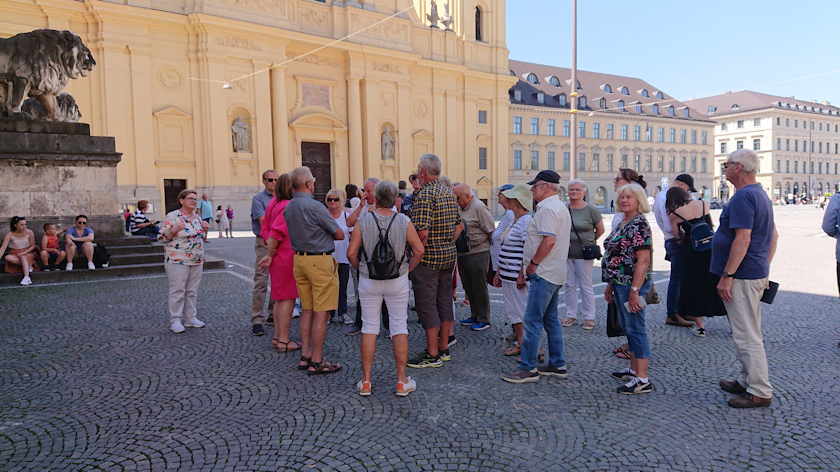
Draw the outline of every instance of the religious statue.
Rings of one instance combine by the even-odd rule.
[[[444,13],[443,17],[441,17],[440,21],[444,26],[445,31],[452,31],[451,27],[453,20],[450,14],[450,6],[448,0],[444,5]]]
[[[430,13],[426,15],[427,20],[430,21],[430,27],[437,28],[437,24],[440,19],[438,15],[437,8],[435,0],[431,0],[431,8]]]
[[[248,130],[248,125],[242,118],[240,114],[237,119],[233,123],[231,127],[232,131],[233,145],[234,152],[250,152],[250,134]]]
[[[89,49],[83,44],[81,38],[72,32],[47,29],[39,29],[4,39],[0,38],[0,116],[55,121],[75,121],[80,116],[74,100],[68,95],[59,99],[62,90],[71,79],[86,77],[96,64]],[[28,96],[38,101],[38,104],[29,104],[26,108],[37,112],[24,112],[22,108]]]
[[[386,130],[382,133],[381,150],[383,160],[388,159],[393,159],[394,157],[395,140],[390,134],[390,130],[389,126],[386,126]]]

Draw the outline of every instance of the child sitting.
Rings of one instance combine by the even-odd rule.
[[[43,226],[45,234],[42,238],[42,249],[40,254],[42,262],[44,266],[44,271],[53,271],[58,270],[57,265],[61,263],[66,257],[65,251],[60,249],[59,242],[56,230],[56,225],[48,223]]]

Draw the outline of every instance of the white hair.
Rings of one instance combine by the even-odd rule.
[[[571,180],[568,185],[570,187],[575,184],[580,184],[584,193],[587,191],[587,187],[586,182],[581,179],[577,178],[572,180]]]
[[[430,153],[426,153],[421,156],[419,163],[419,167],[424,168],[429,175],[436,176],[440,176],[442,169],[442,165],[441,161],[439,157]]]
[[[640,185],[636,183],[630,183],[619,188],[617,194],[617,198],[625,194],[631,194],[638,200],[638,211],[641,213],[650,213],[651,208],[646,196],[644,188]]]
[[[742,165],[743,172],[747,174],[756,174],[758,169],[758,161],[759,163],[758,155],[753,150],[742,148],[744,149],[739,149],[729,154],[728,159],[729,162],[738,163]]]

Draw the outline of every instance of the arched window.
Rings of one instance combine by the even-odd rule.
[[[620,112],[624,112],[625,110],[624,106],[624,102],[623,100],[619,100],[618,103],[618,108]]]
[[[530,83],[533,84],[538,84],[538,80],[536,75],[532,73],[529,73],[526,80]]]
[[[740,104],[735,103],[737,104],[733,104],[731,107],[732,110],[736,110],[740,108],[739,105]]]
[[[709,106],[708,109],[708,113],[711,114],[715,112],[716,111],[716,107],[714,106]]]
[[[480,7],[476,7],[475,12],[475,39],[478,41],[484,41],[482,27],[482,13]]]
[[[673,106],[669,106],[668,111],[670,116],[674,116],[674,108]]]
[[[663,95],[661,91],[657,91],[655,95],[657,99],[663,99]]]
[[[622,87],[621,89],[621,93],[624,95],[629,95],[629,91],[627,87]]]
[[[600,100],[600,104],[599,104],[601,109],[606,109],[607,107],[607,102],[605,98],[601,98]]]
[[[514,71],[513,70],[509,70],[510,75],[515,77],[516,75]]]
[[[566,95],[561,93],[557,96],[558,100],[560,106],[566,106],[567,104],[566,99]]]
[[[659,108],[658,104],[654,104],[652,107],[653,114],[659,114]]]
[[[647,90],[646,89],[642,89],[641,94],[641,96],[646,98],[649,97],[649,94]]]
[[[551,76],[549,79],[549,84],[555,87],[560,87],[561,85],[559,78],[558,78],[555,76]]]
[[[604,92],[607,93],[612,93],[612,90],[610,85],[609,84],[605,84],[603,87]]]
[[[607,192],[605,187],[601,186],[596,190],[595,199],[595,203],[594,201],[595,206],[602,209],[606,209],[606,202]]]

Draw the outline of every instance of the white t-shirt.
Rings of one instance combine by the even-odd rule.
[[[335,260],[340,264],[349,264],[349,261],[347,257],[347,251],[349,247],[350,232],[348,229],[346,221],[348,212],[342,211],[339,217],[335,219],[336,222],[344,233],[345,237],[343,240],[334,240],[335,249],[332,255]]]

